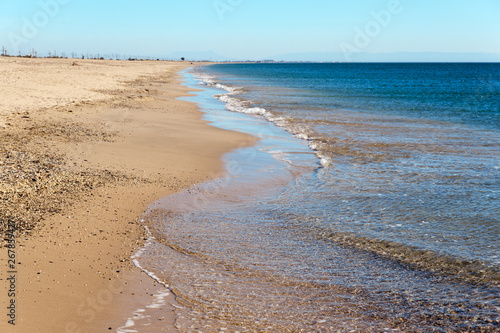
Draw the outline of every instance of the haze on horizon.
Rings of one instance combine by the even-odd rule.
[[[45,55],[50,51],[81,54],[115,54],[160,57],[182,53],[207,55],[235,60],[258,60],[298,54],[305,60],[327,61],[338,60],[350,61],[363,54],[392,54],[393,60],[405,61],[413,53],[417,58],[424,52],[431,61],[436,54],[453,54],[460,59],[460,54],[488,54],[500,61],[500,2],[496,0],[459,1],[443,0],[438,2],[429,0],[354,0],[349,2],[337,0],[318,0],[313,3],[295,0],[188,0],[172,2],[147,0],[143,1],[49,0],[27,0],[23,1],[5,1],[0,4],[0,46],[4,45],[10,54],[28,54],[31,49],[36,49],[39,55]],[[331,59],[335,55],[344,59]]]

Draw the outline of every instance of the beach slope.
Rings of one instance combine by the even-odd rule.
[[[173,313],[170,303],[175,302],[175,297],[134,266],[130,258],[144,243],[147,237],[140,223],[140,215],[154,200],[222,174],[221,156],[230,150],[252,144],[253,138],[239,133],[217,129],[204,122],[196,105],[175,98],[188,95],[187,89],[181,85],[179,71],[188,67],[187,63],[144,61],[133,62],[88,60],[0,58],[0,143],[0,197],[3,246],[0,250],[0,304],[4,310],[0,322],[0,332],[91,332],[114,331],[123,326],[136,310],[158,301],[158,294],[167,296],[161,304],[161,317],[141,321],[158,328],[154,331],[175,331]],[[8,230],[16,227],[16,232],[10,235]]]

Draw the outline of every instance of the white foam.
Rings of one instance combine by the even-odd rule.
[[[196,74],[199,79],[204,81],[208,85],[229,92],[225,94],[215,95],[214,97],[226,104],[226,108],[230,111],[235,112],[261,116],[278,127],[284,128],[287,132],[291,133],[294,137],[302,140],[309,141],[309,148],[317,153],[316,154],[320,160],[320,165],[325,168],[332,164],[331,158],[320,154],[318,151],[318,144],[313,142],[307,133],[307,128],[301,127],[299,126],[291,127],[287,118],[274,115],[264,108],[256,107],[249,107],[251,102],[236,98],[232,96],[236,94],[244,88],[238,87],[232,87],[217,82],[215,76]]]
[[[332,162],[331,158],[322,154],[318,153],[316,154],[320,160],[320,164],[325,168],[331,165],[332,163]]]
[[[199,74],[193,74],[201,81],[197,84],[212,87],[230,92],[230,93],[234,93],[242,89],[241,87],[234,87],[222,84],[217,81],[217,77],[212,75],[206,74],[201,74],[197,73]]]
[[[295,137],[299,139],[306,140],[306,141],[310,139],[309,138],[307,134],[303,133],[296,133],[298,134],[294,134],[294,138]]]
[[[132,328],[136,326],[136,322],[140,320],[149,318],[152,316],[147,315],[145,309],[141,308],[133,312],[132,317],[127,319],[126,324],[123,326],[118,328],[116,332],[119,333],[125,333],[140,332],[137,330]],[[171,293],[169,289],[165,289],[159,291],[153,295],[153,300],[150,304],[146,306],[146,308],[155,309],[160,309],[167,304],[166,297],[170,295]]]
[[[147,232],[148,236],[147,240],[144,246],[140,249],[132,256],[131,257],[132,261],[136,267],[140,269],[149,276],[161,284],[168,288],[169,287],[167,283],[163,281],[156,275],[152,272],[145,269],[140,263],[138,259],[146,251],[147,247],[151,245],[155,240],[155,238],[152,234],[147,226],[143,226]]]
[[[215,95],[215,97],[226,104],[226,108],[231,111],[236,112],[254,115],[267,116],[268,112],[264,108],[252,107],[248,107],[249,103],[236,98],[230,96],[237,93],[243,89],[242,87],[224,85],[216,81],[215,76],[204,74],[194,74],[200,81],[201,80],[202,84],[222,90],[227,91],[227,94]]]
[[[195,76],[200,80],[199,85],[213,86],[218,82],[214,79],[216,79],[216,77],[211,75],[205,74],[196,74]]]
[[[236,112],[254,115],[266,116],[267,112],[264,108],[253,107],[253,108],[246,107],[247,102],[241,100],[230,96],[230,94],[224,94],[214,96],[226,104],[226,108],[231,111]]]
[[[157,275],[150,271],[149,271],[142,266],[139,260],[142,255],[146,250],[155,240],[155,238],[152,234],[147,226],[143,226],[147,233],[148,237],[146,242],[144,246],[140,249],[131,257],[132,261],[136,267],[140,269],[150,277],[165,287],[165,289],[158,291],[154,296],[152,303],[151,303],[145,307],[155,309],[161,308],[165,306],[166,302],[165,298],[171,294],[171,291],[168,284],[160,279]],[[148,318],[149,316],[141,314],[147,311],[141,308],[133,312],[132,316],[128,318],[126,323],[123,327],[118,328],[116,332],[121,333],[125,333],[140,332],[136,330],[131,328],[136,325],[136,321]],[[140,222],[145,222],[142,218]]]
[[[290,132],[290,129],[286,127],[288,126],[287,118],[280,116],[275,116],[268,112],[265,117],[266,117],[267,120],[271,122],[275,125],[279,127],[283,128],[287,131]]]
[[[218,83],[214,85],[214,87],[223,90],[225,90],[231,93],[235,93],[242,89],[241,87],[234,87],[228,86]]]

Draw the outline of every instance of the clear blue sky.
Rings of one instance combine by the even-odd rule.
[[[49,50],[83,53],[124,54],[151,56],[166,55],[173,52],[204,51],[211,50],[224,56],[236,58],[265,58],[280,54],[300,52],[338,52],[350,46],[361,52],[379,53],[386,52],[483,52],[500,54],[500,0],[494,0],[326,0],[307,1],[303,0],[137,0],[133,1],[123,0],[1,0],[0,5],[0,45],[4,45],[11,54],[35,48],[39,53],[45,53]],[[378,20],[371,13],[381,11],[387,14]],[[369,38],[359,36],[359,31],[370,34]],[[42,6],[43,2],[51,6]]]

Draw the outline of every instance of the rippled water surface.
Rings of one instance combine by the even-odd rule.
[[[183,332],[248,332],[408,331],[413,332],[500,331],[500,231],[500,64],[245,64],[208,66],[185,74],[186,84],[203,90],[189,100],[197,102],[215,126],[249,133],[261,138],[256,146],[237,150],[225,156],[228,173],[226,177],[163,199],[150,206],[143,218],[157,239],[144,253],[140,262],[172,287],[182,305],[177,311],[177,326]]]

